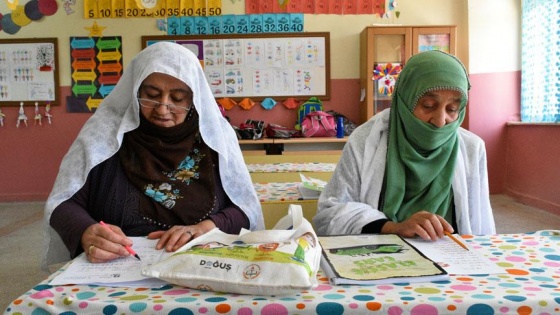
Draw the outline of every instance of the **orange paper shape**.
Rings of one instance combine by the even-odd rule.
[[[244,98],[239,104],[239,106],[243,108],[245,110],[250,110],[255,104],[255,102],[248,98]]]
[[[290,109],[294,109],[299,107],[300,103],[301,102],[293,98],[289,98],[284,101],[283,100],[283,104],[286,108]]]
[[[229,110],[233,108],[237,103],[231,99],[229,98],[222,98],[216,101],[226,110]]]

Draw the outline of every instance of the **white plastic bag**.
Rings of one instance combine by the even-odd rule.
[[[288,215],[279,220],[273,230],[243,231],[238,235],[227,234],[215,229],[189,242],[170,257],[143,269],[142,275],[158,278],[177,285],[211,291],[258,295],[273,295],[286,294],[313,288],[317,285],[316,276],[320,264],[321,250],[316,234],[311,225],[303,216],[302,209],[300,205],[290,205]]]

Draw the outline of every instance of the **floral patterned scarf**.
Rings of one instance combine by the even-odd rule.
[[[154,221],[169,226],[180,224],[195,224],[206,218],[211,212],[215,203],[215,197],[214,168],[212,163],[211,150],[202,140],[198,126],[198,115],[193,108],[183,124],[168,128],[159,127],[150,123],[141,115],[139,128],[125,134],[122,147],[119,151],[119,157],[125,173],[129,181],[146,195],[140,201],[140,213]]]

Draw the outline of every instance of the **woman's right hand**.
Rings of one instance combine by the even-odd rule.
[[[454,232],[452,225],[447,222],[442,216],[425,211],[419,211],[404,221],[399,223],[389,221],[384,224],[381,230],[381,233],[386,234],[397,234],[403,237],[408,238],[414,237],[417,235],[425,240],[430,240],[434,241],[445,236],[444,232],[446,231],[450,233]]]
[[[90,226],[83,232],[81,239],[81,244],[87,257],[88,261],[95,263],[106,262],[121,257],[131,255],[123,246],[132,246],[132,241],[126,237],[126,236],[118,226],[108,225],[105,227],[98,223]]]
[[[176,225],[165,231],[154,231],[148,235],[148,239],[160,239],[156,245],[156,250],[164,249],[168,252],[173,252],[175,251],[191,240],[204,234],[217,227],[211,219],[206,219],[196,224],[185,226]]]

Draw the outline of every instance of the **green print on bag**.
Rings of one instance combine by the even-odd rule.
[[[200,174],[198,172],[200,160],[206,155],[200,153],[199,149],[193,149],[193,156],[187,155],[184,160],[180,162],[176,170],[169,172],[161,172],[165,175],[172,181],[181,181],[189,185],[192,179],[198,179]],[[162,183],[158,186],[153,184],[149,184],[144,187],[144,193],[155,201],[161,204],[168,209],[172,209],[175,205],[175,200],[181,198],[179,189],[174,189],[171,183]]]
[[[302,242],[299,238],[296,242],[267,243],[257,244],[250,244],[238,243],[230,245],[226,245],[217,243],[212,243],[196,245],[185,251],[174,254],[176,256],[185,254],[192,255],[200,255],[206,261],[216,261],[219,259],[229,259],[240,260],[248,262],[272,262],[288,264],[294,264],[302,266],[306,269],[308,274],[311,274],[311,269],[308,262],[304,261],[304,249],[302,249]],[[308,240],[303,240],[305,243]],[[206,264],[204,267],[208,267]]]

